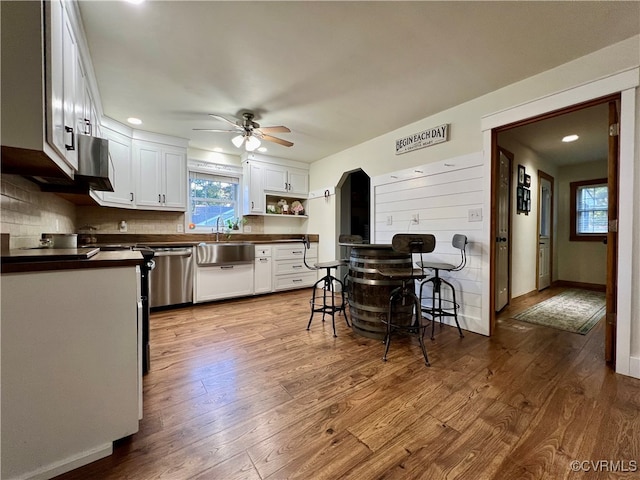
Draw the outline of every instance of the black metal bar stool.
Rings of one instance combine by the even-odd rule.
[[[308,265],[306,259],[306,253],[310,246],[308,236],[303,237],[304,251],[303,260],[306,267],[312,270],[326,270],[326,274],[313,285],[313,290],[312,297],[310,301],[311,309],[311,313],[307,327],[309,331],[315,313],[322,313],[322,320],[324,323],[326,314],[331,315],[332,319],[333,336],[337,338],[335,323],[335,314],[342,312],[346,323],[349,328],[351,327],[347,318],[346,313],[345,288],[343,282],[331,274],[331,270],[339,267],[345,263],[340,260],[336,260],[327,262],[315,263],[313,267]],[[335,299],[335,293],[334,282],[340,285],[341,303],[336,306]],[[322,284],[323,293],[321,302],[316,300],[317,286]],[[328,302],[330,296],[330,304]]]
[[[458,313],[459,305],[456,300],[456,291],[454,286],[446,280],[440,277],[440,271],[444,271],[449,272],[462,270],[466,264],[466,252],[467,238],[465,235],[455,234],[452,239],[452,246],[460,250],[461,256],[461,261],[457,266],[452,264],[436,262],[424,261],[417,262],[417,266],[424,270],[427,269],[434,271],[434,275],[423,282],[420,287],[420,300],[422,311],[431,316],[432,324],[431,335],[431,339],[434,340],[434,330],[436,318],[438,318],[441,326],[442,324],[442,317],[450,316],[454,318],[460,337],[464,338],[458,319]],[[424,305],[423,288],[427,283],[432,283],[432,287],[431,304]],[[452,300],[442,299],[442,284],[448,286],[451,290],[452,296]]]
[[[422,313],[420,301],[415,292],[414,280],[423,280],[427,276],[422,268],[416,270],[411,263],[409,268],[398,268],[378,269],[379,274],[392,280],[401,280],[401,286],[394,289],[390,294],[387,318],[381,322],[387,325],[384,339],[385,349],[382,360],[386,361],[393,331],[397,330],[404,333],[417,335],[426,365],[430,366],[424,341],[424,332],[427,326],[422,321]],[[422,254],[432,252],[435,248],[435,237],[431,234],[395,234],[392,240],[392,246],[394,251],[411,255],[419,253],[422,262]],[[394,310],[394,305],[408,306],[407,302],[411,303],[412,309],[403,308],[405,315],[400,316]],[[409,318],[405,314],[408,310]]]

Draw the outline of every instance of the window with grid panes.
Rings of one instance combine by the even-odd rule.
[[[606,236],[608,229],[608,192],[607,179],[592,180],[579,182],[573,182],[570,184],[571,196],[571,240],[577,241],[584,240],[588,241],[591,240],[600,241]]]
[[[239,216],[239,189],[240,181],[239,177],[189,171],[189,230],[194,231],[205,231],[210,232],[215,231],[218,220],[222,231],[228,219],[234,223]]]

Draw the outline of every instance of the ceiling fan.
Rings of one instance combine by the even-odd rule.
[[[202,131],[228,133],[235,133],[238,135],[232,138],[232,143],[239,149],[244,142],[246,151],[253,151],[260,146],[260,139],[263,140],[276,143],[288,147],[294,146],[292,142],[270,135],[270,133],[290,133],[290,129],[284,126],[279,126],[261,127],[257,122],[253,121],[255,115],[251,112],[244,112],[242,115],[242,120],[238,120],[234,122],[220,115],[214,114],[208,114],[212,117],[223,121],[233,126],[233,129],[211,129],[197,128],[192,130],[197,131]]]

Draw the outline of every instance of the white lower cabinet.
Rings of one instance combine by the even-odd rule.
[[[259,294],[272,292],[273,288],[272,275],[272,246],[256,245],[255,250],[254,282],[254,294]]]
[[[194,298],[196,303],[250,295],[254,293],[253,285],[254,283],[254,264],[234,264],[232,265],[200,266],[196,267],[195,290]]]
[[[75,269],[26,273],[2,274],[2,323],[2,376],[1,380],[2,400],[2,479],[50,478],[111,454],[113,441],[137,432],[140,408],[141,378],[139,316],[139,274],[135,266],[125,267]]]
[[[304,245],[301,243],[293,242],[291,243],[274,244],[272,247],[273,263],[273,290],[276,291],[314,286],[313,285],[317,279],[317,271],[308,269],[304,263]],[[317,261],[318,243],[311,243],[311,247],[306,254],[306,263],[311,266]]]

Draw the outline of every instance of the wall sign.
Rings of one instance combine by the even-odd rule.
[[[396,140],[396,154],[398,155],[423,148],[440,143],[448,141],[449,124],[445,124],[431,128],[403,138]]]

